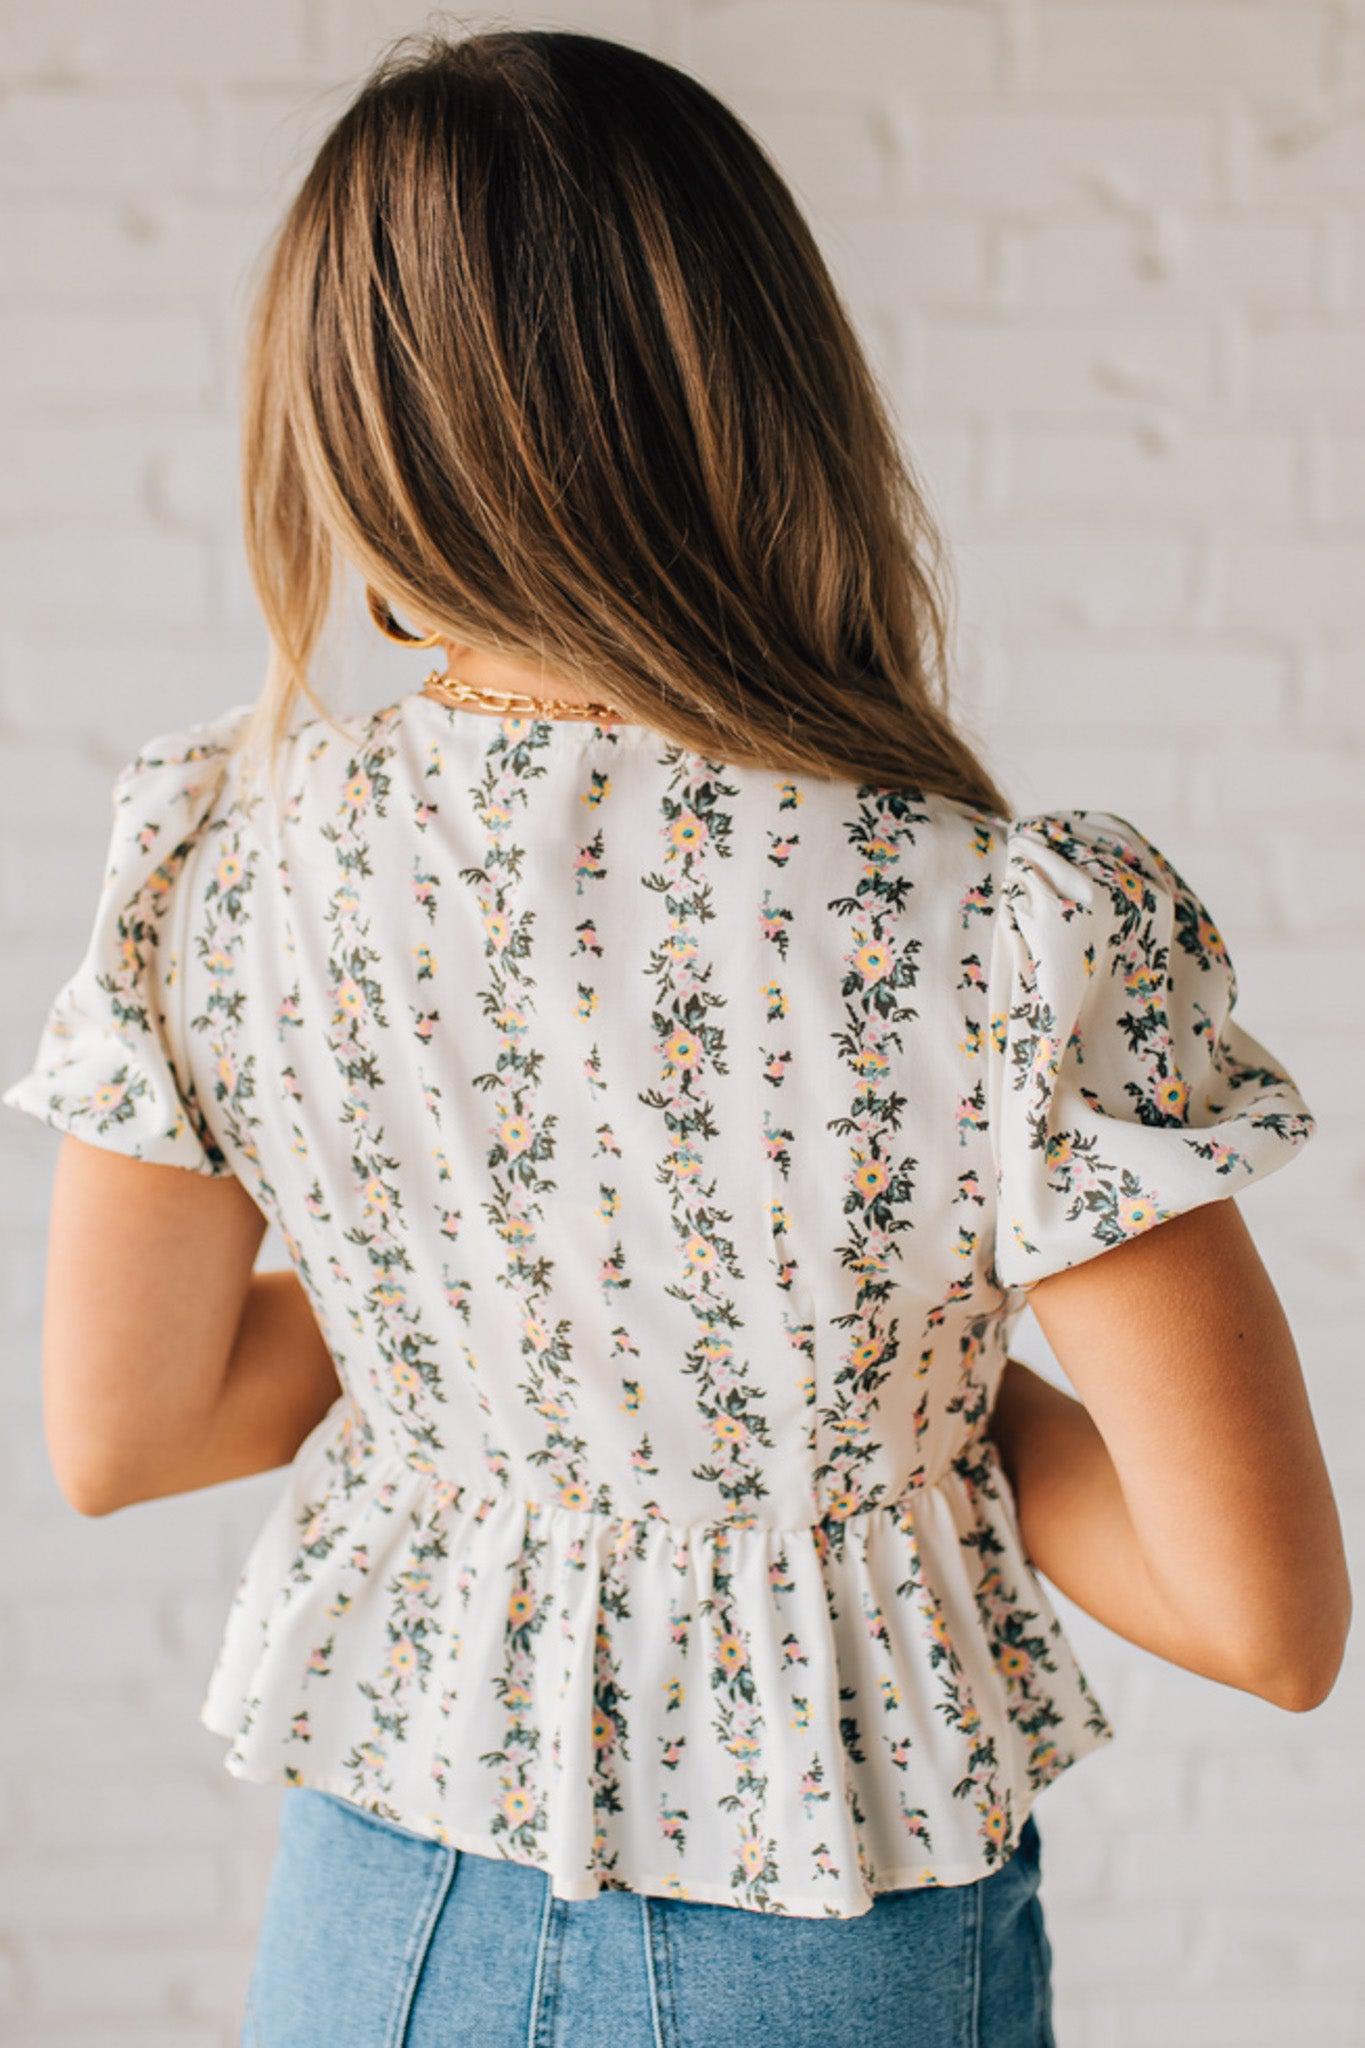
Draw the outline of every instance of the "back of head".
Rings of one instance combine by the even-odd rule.
[[[1004,800],[947,713],[948,596],[941,542],[849,319],[792,194],[749,130],[695,79],[646,53],[585,34],[508,30],[465,37],[409,36],[388,48],[325,139],[272,242],[253,310],[244,393],[243,488],[248,558],[273,641],[271,674],[258,717],[277,736],[301,692],[316,704],[308,666],[331,602],[337,558],[445,637],[485,647],[582,682],[680,743],[727,760],[939,792],[1001,812]]]

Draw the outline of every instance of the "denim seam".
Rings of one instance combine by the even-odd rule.
[[[661,2023],[666,2036],[663,2048],[683,2048],[683,2033],[680,2021],[676,1982],[676,1966],[673,1942],[666,1909],[662,1908],[650,1916],[651,1927],[657,1934],[658,1983],[661,1996]]]
[[[1035,2033],[1037,2048],[1056,2048],[1052,2019],[1050,1952],[1047,1940],[1041,1899],[1036,1889],[1026,1908],[1032,1949],[1035,2013]]]
[[[528,2048],[552,2048],[551,2038],[558,1992],[559,1952],[562,1936],[562,1915],[556,1916],[556,1902],[550,1877],[546,1874],[546,1891],[538,1942],[527,2035]]]
[[[968,2000],[965,2048],[981,2048],[980,2022],[981,2010],[981,1968],[983,1937],[983,1897],[985,1880],[965,1886],[968,1919],[967,1940],[967,1990]]]
[[[459,1858],[459,1850],[447,1848],[440,1850],[435,1860],[418,1917],[410,1933],[397,1979],[395,1998],[384,2038],[384,2048],[401,2048],[406,2035],[417,1986],[437,1920],[444,1904]]]
[[[653,1921],[647,1896],[641,1894],[639,1902],[644,1959],[654,2048],[667,2048],[664,2038],[660,2011],[653,1952]]]

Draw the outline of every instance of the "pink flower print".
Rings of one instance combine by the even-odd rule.
[[[829,1799],[830,1795],[828,1791],[822,1784],[819,1777],[813,1771],[806,1771],[800,1781],[800,1795],[809,1813],[816,1804]]]
[[[714,1446],[719,1451],[737,1455],[747,1443],[749,1433],[745,1423],[737,1417],[727,1414],[720,1414],[712,1418],[711,1424]]]
[[[682,1758],[684,1745],[680,1740],[674,1739],[667,1744],[661,1751],[661,1760],[666,1768],[674,1769]]]
[[[308,1711],[303,1711],[295,1715],[291,1723],[291,1738],[305,1742],[311,1740],[312,1736],[310,1717]]]
[[[815,1863],[821,1873],[837,1879],[840,1873],[831,1853],[828,1848],[822,1845],[815,1853]]]
[[[869,1611],[865,1609],[864,1617],[869,1637],[874,1641],[885,1642],[889,1639],[884,1617],[879,1609],[873,1609]]]
[[[964,1142],[970,1133],[984,1131],[988,1126],[988,1118],[974,1103],[970,1097],[960,1097],[957,1105],[955,1122],[960,1142]]]

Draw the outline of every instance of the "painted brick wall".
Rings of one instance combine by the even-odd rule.
[[[1348,0],[603,0],[501,20],[574,25],[647,45],[692,67],[757,127],[797,186],[853,307],[955,544],[963,707],[1023,810],[1072,803],[1119,809],[1144,827],[1210,899],[1238,964],[1243,1020],[1289,1061],[1323,1123],[1305,1158],[1244,1200],[1299,1335],[1316,1410],[1357,1549],[1365,1518],[1360,1325],[1365,1109],[1356,1003],[1365,1004],[1365,763],[1365,7]],[[97,884],[111,773],[143,737],[253,695],[263,648],[237,540],[234,403],[247,270],[300,164],[381,42],[425,17],[376,0],[52,0],[4,7],[0,59],[0,746],[0,925],[10,966],[0,1045],[8,1074],[27,1061],[45,1002],[78,955]],[[232,1581],[276,1478],[86,1523],[56,1493],[41,1446],[38,1335],[50,1134],[10,1117],[0,1184],[0,1296],[8,1351],[0,1413],[0,2039],[21,2048],[231,2048],[273,1836],[275,1793],[233,1783],[195,1717]],[[1041,1807],[1062,2048],[1276,2048],[1291,2035],[1330,2048],[1365,2042],[1361,1652],[1324,1708],[1300,1718],[1165,1669],[1064,1610],[1122,1740],[1048,1792]],[[338,622],[324,685],[344,708],[414,686],[413,668],[352,616]]]

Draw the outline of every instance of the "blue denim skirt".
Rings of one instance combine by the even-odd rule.
[[[442,1846],[313,1787],[285,1790],[241,2038],[244,2048],[742,2048],[1055,2048],[1051,2024],[1051,1953],[1039,1898],[1040,1842],[1031,1817],[1011,1859],[972,1884],[883,1892],[867,1913],[852,1919],[806,1918],[613,1891],[585,1901],[556,1901],[540,1869]]]

